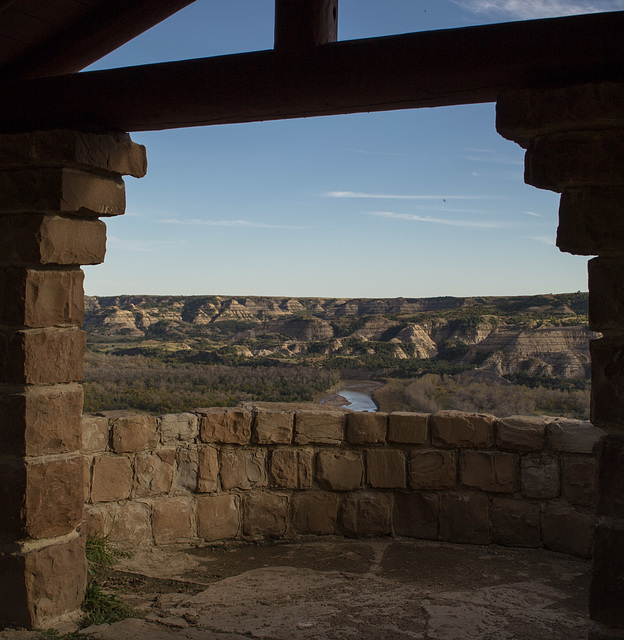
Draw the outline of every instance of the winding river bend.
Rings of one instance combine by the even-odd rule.
[[[335,407],[343,407],[353,411],[370,412],[377,412],[378,408],[370,395],[384,384],[373,381],[343,381],[343,385],[341,389],[334,394],[321,400],[319,404]]]

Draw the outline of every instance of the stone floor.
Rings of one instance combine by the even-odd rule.
[[[122,561],[113,577],[113,586],[127,600],[147,613],[144,620],[133,619],[83,630],[81,634],[93,640],[240,640],[254,638],[269,640],[545,640],[586,640],[589,627],[587,602],[590,562],[542,550],[527,550],[458,545],[389,538],[363,541],[336,539],[303,543],[200,549],[142,551]],[[10,640],[34,640],[34,633],[0,631],[0,638]]]

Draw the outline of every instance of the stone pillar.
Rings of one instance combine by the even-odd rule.
[[[81,455],[82,376],[85,335],[81,328],[84,310],[83,275],[80,264],[101,264],[105,254],[106,228],[97,217],[123,214],[126,205],[122,173],[141,177],[146,171],[145,150],[124,134],[83,134],[72,130],[0,135],[0,459],[0,622],[29,627],[48,626],[76,611],[82,602],[86,580],[84,542],[75,529],[82,519],[85,467]]]
[[[593,567],[590,595],[590,615],[595,624],[589,636],[595,640],[624,638],[624,83],[595,83],[563,88],[546,88],[514,91],[500,96],[497,106],[497,130],[505,137],[517,142],[527,150],[525,161],[525,181],[529,184],[561,193],[557,245],[562,251],[579,255],[597,256],[589,262],[589,323],[592,330],[602,333],[603,337],[590,342],[592,365],[591,421],[608,433],[595,448],[598,465],[598,490],[597,521],[594,538]]]

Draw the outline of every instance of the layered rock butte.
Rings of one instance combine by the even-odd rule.
[[[588,341],[595,336],[586,326],[586,293],[523,297],[347,299],[238,296],[140,296],[86,297],[85,327],[91,339],[119,341],[126,338],[141,344],[141,340],[177,342],[180,348],[191,346],[200,338],[216,346],[232,346],[244,357],[289,357],[342,355],[346,356],[375,351],[375,343],[386,342],[395,358],[435,358],[446,345],[462,346],[463,352],[454,360],[461,364],[478,364],[479,368],[501,374],[524,372],[529,374],[571,378],[587,378],[589,374]]]

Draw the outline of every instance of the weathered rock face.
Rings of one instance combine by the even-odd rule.
[[[567,378],[587,378],[589,374],[588,340],[596,336],[579,318],[576,313],[584,313],[582,294],[571,294],[567,298],[549,295],[519,298],[351,299],[240,297],[212,296],[122,296],[111,298],[85,298],[85,328],[90,335],[140,337],[181,341],[205,336],[220,346],[229,345],[239,356],[248,358],[338,355],[353,356],[375,352],[375,346],[365,343],[392,342],[392,349],[386,353],[395,359],[444,357],[445,343],[464,344],[468,351],[455,362],[474,365],[500,375],[521,372]],[[274,344],[253,345],[253,341],[268,336],[275,337]],[[514,324],[514,309],[525,315],[522,324]],[[573,295],[579,297],[569,304],[565,301]]]
[[[414,357],[421,358],[430,358],[436,356],[438,351],[436,344],[423,326],[409,322],[406,327],[397,334],[396,339],[404,343],[410,343],[414,345]]]
[[[478,349],[483,352],[492,352],[483,364],[483,368],[502,374],[524,371],[532,375],[544,375],[571,378],[585,378],[589,376],[590,361],[588,345],[590,340],[596,335],[585,326],[572,326],[570,327],[543,327],[521,330],[511,327],[501,327],[489,334],[487,338],[480,343]]]
[[[369,340],[381,340],[386,332],[394,327],[396,327],[398,323],[383,316],[376,316],[367,321],[363,327],[353,332],[352,336],[362,338]]]
[[[288,320],[281,324],[281,332],[296,339],[305,341],[316,340],[322,340],[333,337],[334,331],[329,323],[321,319],[314,317],[297,319]]]

